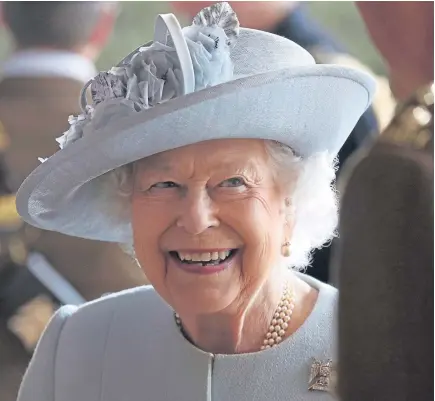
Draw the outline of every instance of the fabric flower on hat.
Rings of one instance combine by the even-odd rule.
[[[100,129],[109,123],[112,118],[120,118],[128,116],[130,112],[139,112],[182,95],[182,73],[176,50],[170,38],[167,45],[154,41],[150,46],[138,48],[138,51],[121,64],[106,72],[99,73],[90,83],[92,106],[87,105],[84,113],[69,119],[70,129],[57,139],[61,149],[83,137],[86,126],[91,125],[93,129]],[[219,3],[202,10],[194,19],[192,25],[182,30],[190,53],[195,77],[195,91],[230,80],[233,75],[233,66],[230,56],[230,52],[239,33],[239,23],[236,15],[228,3]]]
[[[93,80],[91,86],[91,92],[94,105],[98,104],[107,99],[112,98],[120,98],[125,96],[125,84],[117,76],[112,74],[109,72],[100,72]]]
[[[231,7],[226,3],[219,3],[201,11],[194,19],[192,25],[183,29],[183,33],[187,43],[191,57],[195,76],[195,90],[200,90],[209,86],[213,86],[229,80],[233,77],[233,64],[230,57],[230,53],[231,49],[234,45],[239,33],[239,23],[237,17]]]
[[[70,115],[68,121],[70,125],[70,129],[64,133],[61,137],[55,139],[59,144],[60,149],[62,149],[81,138],[83,135],[83,129],[86,124],[91,120],[93,108],[91,106],[87,106],[86,112],[77,116]]]
[[[182,94],[182,76],[175,48],[156,42],[149,47],[141,48],[137,54],[133,57],[129,66],[124,67],[126,70],[126,74],[130,76],[127,83],[126,99],[132,100],[137,106],[137,111],[148,108],[167,101]]]

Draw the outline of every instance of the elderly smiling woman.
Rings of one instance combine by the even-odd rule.
[[[310,252],[332,238],[337,221],[337,201],[334,186],[334,157],[371,100],[374,88],[372,79],[361,72],[333,65],[317,65],[306,51],[284,38],[254,30],[239,28],[238,19],[228,4],[221,3],[201,11],[190,26],[182,29],[173,15],[157,16],[154,40],[133,52],[107,73],[101,73],[84,88],[82,99],[83,114],[70,120],[71,128],[59,140],[62,150],[43,162],[25,181],[17,197],[18,210],[26,221],[39,227],[81,237],[122,243],[130,250],[152,285],[102,297],[86,305],[61,307],[49,323],[25,375],[19,396],[19,401],[176,401],[330,400],[335,334],[334,318],[337,299],[336,290],[296,271],[309,263]],[[90,84],[93,104],[87,105],[86,89]]]

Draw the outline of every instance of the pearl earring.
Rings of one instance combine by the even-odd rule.
[[[291,253],[290,248],[290,242],[286,242],[282,245],[281,250],[282,256],[287,257],[289,257]]]

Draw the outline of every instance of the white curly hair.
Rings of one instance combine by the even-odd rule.
[[[292,254],[287,258],[282,257],[281,264],[292,269],[302,270],[309,266],[313,251],[326,245],[337,235],[336,229],[338,222],[338,198],[335,186],[335,177],[337,161],[326,152],[318,153],[304,159],[295,155],[291,148],[275,141],[265,140],[266,148],[270,157],[271,165],[275,170],[275,176],[278,182],[288,190],[290,203],[288,219],[294,222],[293,232],[290,245]],[[108,173],[110,185],[115,184],[118,192],[117,202],[130,202],[133,185],[133,164],[128,164]],[[123,250],[135,258],[133,244],[120,244]],[[130,208],[116,206],[116,210],[125,210]]]

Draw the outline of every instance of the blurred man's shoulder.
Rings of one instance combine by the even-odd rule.
[[[392,121],[380,138],[379,142],[395,146],[411,152],[416,152],[433,156],[434,104],[434,85],[430,84],[419,89],[407,100],[397,108],[397,111]]]

